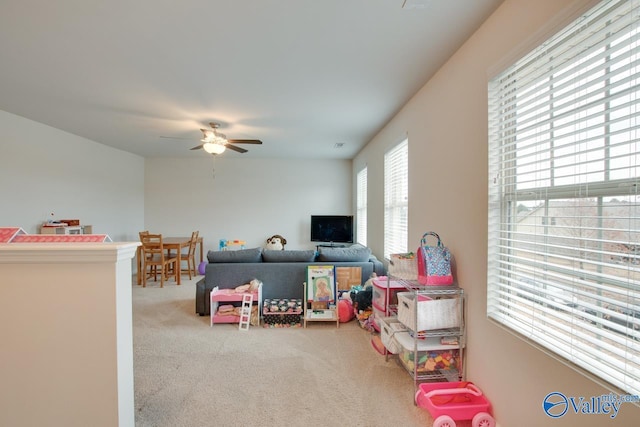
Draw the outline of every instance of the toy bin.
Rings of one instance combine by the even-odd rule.
[[[460,298],[455,298],[445,297],[438,299],[433,299],[424,295],[407,292],[400,292],[398,295],[398,319],[411,330],[418,331],[453,328],[459,327],[461,321]]]
[[[396,333],[406,331],[406,327],[399,322],[395,317],[384,317],[376,319],[380,328],[380,335],[382,343],[389,353],[394,354],[398,353],[403,349],[398,344],[395,338]]]
[[[386,317],[385,312],[375,306],[372,306],[372,320],[373,318],[372,325],[373,327],[376,332],[380,332],[380,324],[379,319]]]
[[[387,351],[383,343],[382,342],[380,335],[377,333],[375,333],[371,335],[371,341],[370,339],[371,344],[376,351],[380,354],[382,355],[386,355]]]
[[[394,306],[398,304],[397,295],[401,290],[406,290],[406,287],[401,283],[397,281],[388,281],[387,277],[380,277],[373,280],[372,293],[372,304],[382,310],[386,310],[387,306]],[[387,293],[389,296],[389,300],[387,303]]]
[[[479,388],[469,382],[437,382],[433,383],[421,383],[415,397],[415,402],[419,406],[426,409],[434,419],[433,427],[456,427],[455,421],[472,420],[472,427],[495,427],[495,421],[491,414],[491,404]]]
[[[409,372],[416,372],[421,373],[459,369],[460,355],[460,348],[458,344],[450,345],[442,345],[440,337],[427,337],[423,339],[418,339],[414,346],[414,339],[410,336],[408,332],[399,332],[394,335],[396,341],[400,348],[398,355],[400,361]]]
[[[265,299],[263,302],[263,319],[265,327],[277,328],[284,327],[301,326],[302,304],[302,299],[292,299],[282,298],[280,299]]]

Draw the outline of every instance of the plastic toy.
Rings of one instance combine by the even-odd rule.
[[[435,383],[421,383],[415,397],[416,404],[428,410],[434,420],[433,427],[456,427],[455,421],[472,420],[472,427],[495,427],[495,421],[491,414],[491,405],[480,389],[470,382],[437,382]]]
[[[245,249],[245,246],[246,242],[242,240],[234,240],[220,239],[219,242],[219,250],[222,251],[226,251],[229,246],[240,246],[240,249]]]

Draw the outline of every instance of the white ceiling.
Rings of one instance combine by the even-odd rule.
[[[145,157],[169,157],[206,156],[202,150],[190,151],[201,139],[200,128],[215,120],[229,138],[262,139],[263,146],[244,145],[248,153],[225,152],[222,156],[314,158],[352,158],[399,110],[495,9],[503,0],[61,0],[2,0],[0,7],[0,109]]]

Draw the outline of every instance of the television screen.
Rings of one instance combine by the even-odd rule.
[[[311,241],[317,242],[353,243],[353,216],[337,215],[311,215]]]

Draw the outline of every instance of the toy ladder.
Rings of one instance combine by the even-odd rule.
[[[239,330],[244,330],[245,331],[249,330],[251,313],[253,298],[253,294],[249,293],[243,295],[239,325]]]

